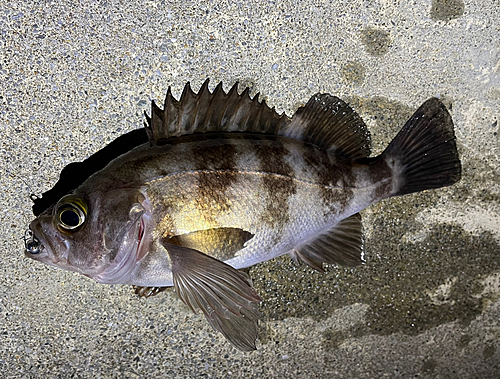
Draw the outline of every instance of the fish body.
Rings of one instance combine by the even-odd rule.
[[[79,189],[75,194],[90,199],[101,199],[122,188],[135,188],[145,207],[148,221],[145,226],[153,244],[160,238],[170,238],[202,230],[239,229],[253,235],[241,249],[233,252],[217,251],[200,246],[201,251],[236,268],[244,268],[291,251],[297,246],[346,218],[358,212],[385,195],[384,191],[391,186],[392,178],[388,170],[387,177],[380,179],[376,168],[361,165],[351,166],[315,146],[284,138],[264,139],[241,135],[226,134],[208,139],[183,141],[156,147],[142,146],[131,153],[117,159]],[[144,278],[144,267],[138,266],[136,274],[129,278],[127,284],[146,286],[172,286],[171,273],[167,271],[161,276]],[[127,198],[117,208],[132,209],[136,200]],[[108,282],[104,275],[100,281]],[[148,247],[149,253],[155,249]]]
[[[207,81],[196,95],[187,85],[179,101],[173,99],[169,89],[163,111],[154,105],[146,129],[149,140],[112,160],[35,219],[30,226],[33,235],[27,245],[27,255],[44,263],[84,274],[102,283],[135,285],[137,294],[145,296],[153,295],[170,286],[174,286],[181,299],[193,309],[201,309],[212,326],[243,351],[255,348],[258,296],[245,276],[237,270],[288,253],[294,260],[322,271],[324,262],[354,266],[363,262],[359,211],[384,198],[454,184],[460,177],[460,167],[451,118],[445,107],[436,99],[430,99],[417,111],[382,155],[369,159],[369,132],[359,116],[342,100],[326,94],[317,94],[291,118],[277,114],[256,98],[250,99],[247,92],[238,95],[235,86],[226,94],[220,85],[211,94]]]

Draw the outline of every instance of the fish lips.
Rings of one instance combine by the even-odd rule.
[[[52,227],[52,216],[42,216],[30,222],[29,229],[32,234],[30,239],[26,242],[25,256],[52,266],[61,267],[61,261],[64,260],[70,247],[68,241],[61,236],[55,229],[53,234],[49,232]],[[38,249],[28,249],[28,245],[32,247],[36,245]],[[49,239],[46,236],[47,232],[51,234]]]

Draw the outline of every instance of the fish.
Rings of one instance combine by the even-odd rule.
[[[173,286],[180,299],[194,312],[201,311],[211,326],[242,352],[256,349],[260,298],[248,276],[241,269],[287,254],[296,262],[323,272],[325,263],[353,267],[364,263],[361,211],[372,204],[388,198],[452,185],[461,179],[461,167],[451,115],[441,101],[434,97],[423,102],[380,156],[370,157],[371,134],[360,116],[344,101],[327,93],[317,93],[291,117],[278,113],[257,96],[251,97],[247,88],[239,94],[237,82],[227,93],[220,82],[211,92],[207,79],[196,94],[187,82],[179,99],[175,99],[169,86],[162,109],[153,100],[150,116],[145,114],[144,128],[129,132],[83,162],[68,165],[61,173],[60,182],[42,198],[34,199],[33,211],[36,217],[29,225],[25,239],[25,255],[44,264],[79,273],[104,284],[132,285],[136,294],[143,297],[153,296]]]

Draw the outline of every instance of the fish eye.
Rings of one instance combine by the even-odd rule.
[[[59,227],[66,231],[73,231],[83,225],[86,219],[87,209],[85,202],[81,199],[71,196],[62,199],[59,203],[56,214],[57,216],[57,223]]]

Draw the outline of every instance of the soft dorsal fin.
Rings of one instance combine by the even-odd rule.
[[[315,94],[304,107],[299,108],[291,119],[284,114],[279,115],[263,101],[259,103],[258,94],[250,99],[248,87],[239,95],[236,83],[226,94],[220,82],[212,93],[208,88],[208,78],[201,87],[198,93],[193,92],[188,81],[179,100],[174,99],[169,86],[162,111],[153,101],[150,119],[146,114],[147,123],[145,126],[151,143],[155,143],[163,139],[198,133],[223,132],[238,132],[257,133],[282,136],[307,142],[323,148],[338,156],[348,159],[357,159],[367,157],[370,153],[370,134],[362,119],[342,100],[328,94]]]
[[[371,138],[369,130],[361,118],[350,106],[340,99],[331,95],[318,93],[312,97],[304,107],[299,108],[293,117],[291,123],[289,123],[281,134],[291,138],[308,142],[325,149],[338,156],[348,159],[356,159],[368,157],[370,153]]]

